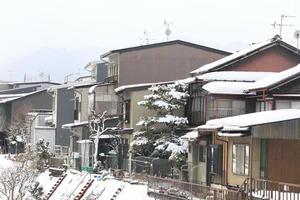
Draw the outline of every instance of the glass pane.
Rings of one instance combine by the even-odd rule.
[[[236,154],[236,145],[233,145],[233,149],[232,160],[233,173],[237,173],[237,169]]]
[[[291,104],[291,108],[294,109],[300,109],[300,101],[292,101]]]
[[[277,111],[279,109],[290,109],[291,107],[291,102],[286,100],[277,100],[276,103],[276,107]]]
[[[245,170],[245,173],[243,174],[248,175],[249,171],[249,145],[245,145],[245,168],[244,166]]]

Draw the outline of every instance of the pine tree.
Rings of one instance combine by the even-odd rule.
[[[150,156],[168,159],[175,161],[177,163],[181,162],[185,159],[187,151],[187,142],[183,140],[176,134],[176,130],[183,127],[188,123],[187,118],[178,116],[181,109],[185,106],[188,97],[187,90],[187,85],[181,82],[177,82],[173,84],[163,85],[154,85],[148,89],[152,93],[148,95],[145,95],[143,101],[138,102],[138,105],[143,106],[149,110],[154,110],[157,116],[146,116],[136,125],[141,126],[141,132],[134,133],[134,140],[131,145],[134,155]]]

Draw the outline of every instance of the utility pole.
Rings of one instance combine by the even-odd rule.
[[[285,18],[289,18],[294,17],[296,16],[291,16],[282,14],[280,17],[280,23],[276,22],[276,21],[272,24],[271,24],[274,28],[279,27],[279,34],[281,38],[282,35],[283,27],[286,26],[294,26],[291,24],[284,24],[283,22]]]

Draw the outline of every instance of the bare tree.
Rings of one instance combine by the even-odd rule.
[[[90,116],[89,117],[89,128],[91,133],[94,137],[95,151],[93,156],[94,158],[94,170],[98,165],[98,152],[99,140],[100,136],[112,130],[117,130],[119,125],[119,122],[118,117],[107,116],[107,112],[106,111],[102,112],[104,113],[98,114],[94,111],[92,111]],[[111,122],[115,121],[118,123],[114,126],[106,126],[106,123],[110,121]]]
[[[5,169],[1,170],[0,177],[0,192],[2,196],[6,197],[6,200],[23,200],[26,194],[26,193],[31,186],[31,185],[36,178],[38,174],[36,170],[33,169],[26,165],[25,161],[24,163],[14,163],[14,165]]]

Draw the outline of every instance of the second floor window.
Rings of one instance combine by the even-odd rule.
[[[300,101],[283,100],[276,100],[276,110],[281,109],[300,109]]]
[[[74,120],[78,120],[79,119],[80,105],[79,97],[77,97],[75,98],[74,107]]]
[[[211,119],[215,118],[219,118],[233,116],[244,114],[245,114],[246,110],[246,105],[245,101],[241,100],[225,99],[216,99],[212,102],[212,106],[210,110],[209,111],[209,118]]]
[[[127,101],[124,101],[123,107],[124,105],[123,109],[123,113],[124,117],[123,115],[124,120],[126,123],[130,123],[130,100],[125,100]]]
[[[249,173],[249,145],[247,144],[233,144],[232,149],[232,170],[234,174],[241,175],[248,175]]]

